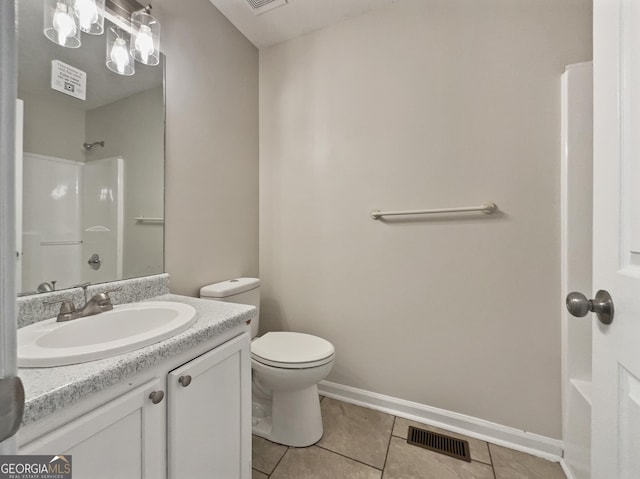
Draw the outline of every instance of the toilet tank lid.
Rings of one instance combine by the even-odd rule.
[[[200,297],[205,298],[223,298],[246,292],[256,288],[260,286],[260,280],[257,278],[237,278],[235,279],[229,280],[212,284],[205,286],[200,289]]]

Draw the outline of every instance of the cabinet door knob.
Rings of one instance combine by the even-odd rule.
[[[192,380],[192,377],[189,375],[184,375],[179,378],[178,381],[183,387],[185,387],[189,386]]]
[[[149,397],[151,400],[153,404],[157,404],[161,402],[163,400],[164,396],[164,392],[162,391],[154,391],[150,393]]]

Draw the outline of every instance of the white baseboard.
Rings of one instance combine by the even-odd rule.
[[[561,458],[560,463],[562,469],[565,474],[567,479],[576,479],[573,473],[565,461],[564,458]]]
[[[321,381],[318,386],[320,394],[349,403],[388,413],[396,416],[445,429],[533,455],[555,462],[561,462],[563,447],[562,441],[469,416],[364,390],[326,381]]]

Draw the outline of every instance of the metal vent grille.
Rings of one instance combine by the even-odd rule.
[[[288,0],[246,0],[250,7],[252,8],[253,12],[257,15],[264,13],[273,9],[286,4]]]
[[[262,7],[276,0],[247,0],[252,7],[252,8],[257,9]]]
[[[468,441],[458,439],[441,434],[409,426],[407,443],[414,445],[455,458],[471,462],[471,460]]]

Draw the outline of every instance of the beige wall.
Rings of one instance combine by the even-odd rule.
[[[165,269],[171,276],[171,291],[180,294],[197,295],[201,285],[243,275],[258,275],[258,50],[207,0],[158,0],[153,3],[154,12],[162,23],[162,48],[166,55],[166,204]]]
[[[76,161],[85,161],[84,155],[83,144],[85,140],[85,112],[80,109],[69,107],[67,103],[57,98],[61,93],[53,92],[45,97],[36,95],[19,92],[19,98],[24,99],[24,151]]]
[[[97,147],[86,155],[87,161],[122,156],[124,160],[124,220],[123,243],[123,277],[128,278],[163,273],[163,229],[161,225],[139,224],[133,219],[138,216],[155,217],[164,217],[164,103],[162,86],[131,96],[87,112],[86,119],[86,137],[88,142],[105,141],[104,147]]]
[[[335,343],[338,359],[328,380],[470,415],[554,438],[560,438],[559,189],[560,75],[567,64],[591,59],[591,4],[588,0],[404,0],[390,7],[260,51],[260,271],[263,281],[262,330],[293,330],[318,334]],[[494,217],[476,215],[379,222],[369,219],[371,209],[414,209],[474,205],[484,201],[496,201],[502,212]]]

